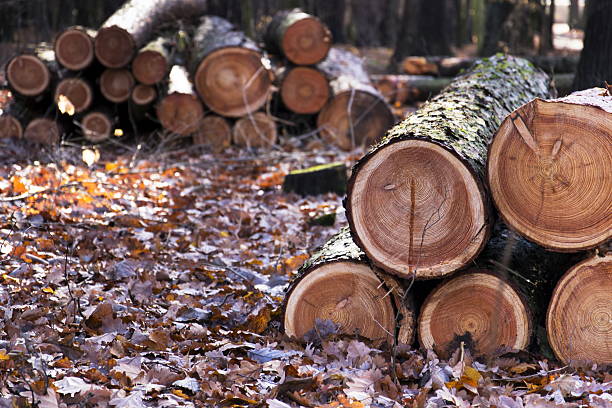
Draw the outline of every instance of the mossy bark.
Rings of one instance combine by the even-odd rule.
[[[347,169],[343,163],[335,163],[330,165],[320,166],[316,166],[309,168],[290,172],[285,178],[283,185],[283,191],[288,192],[294,192],[301,195],[312,195],[323,194],[329,192],[334,192],[340,195],[346,193]]]

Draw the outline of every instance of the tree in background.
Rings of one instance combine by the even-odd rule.
[[[583,49],[581,55],[573,85],[574,90],[584,89],[596,86],[603,86],[605,81],[612,82],[612,43],[612,25],[610,22],[610,16],[612,16],[612,1],[608,0],[588,0],[585,12],[587,18]]]

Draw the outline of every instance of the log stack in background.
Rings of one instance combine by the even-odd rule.
[[[612,363],[612,279],[612,255],[606,245],[612,231],[612,115],[609,109],[612,97],[601,89],[585,91],[562,99],[550,99],[548,77],[525,60],[500,56],[477,62],[468,73],[456,79],[450,86],[397,126],[354,167],[345,202],[351,235],[344,230],[308,261],[286,294],[284,322],[287,334],[301,335],[316,325],[316,318],[334,320],[344,333],[368,327],[374,305],[350,312],[363,314],[348,319],[339,312],[350,302],[364,302],[368,297],[355,290],[336,299],[327,290],[329,286],[344,288],[352,278],[332,277],[350,270],[349,265],[320,263],[322,254],[338,254],[342,259],[357,259],[380,279],[390,276],[418,301],[416,306],[403,304],[420,315],[415,329],[421,346],[447,357],[459,347],[466,347],[478,356],[491,356],[512,349],[534,348],[546,353],[549,339],[553,354],[566,363],[593,361],[600,364]],[[321,264],[320,279],[329,278],[319,287],[316,280],[301,282]],[[490,202],[494,201],[510,228],[497,221]],[[444,278],[432,291],[431,281],[436,278]],[[410,322],[395,321],[397,329]],[[561,253],[549,252],[546,248],[565,251]],[[581,250],[596,247],[595,253]],[[344,254],[351,247],[351,257]]]

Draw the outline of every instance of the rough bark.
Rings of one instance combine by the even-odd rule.
[[[271,86],[271,80],[267,69],[262,63],[262,56],[256,44],[241,32],[233,31],[233,25],[226,20],[212,16],[203,17],[193,39],[193,55],[190,66],[190,71],[198,93],[208,107],[216,113],[220,115],[232,117],[241,117],[262,107],[268,99]]]
[[[327,141],[345,150],[350,150],[358,146],[369,145],[377,141],[394,122],[393,115],[384,98],[372,84],[360,58],[349,52],[332,47],[325,61],[316,66],[329,77],[333,96],[320,112],[317,118],[317,125],[323,138]]]
[[[579,90],[594,87],[602,87],[605,80],[612,84],[612,47],[608,46],[612,43],[612,26],[609,21],[609,16],[612,15],[612,2],[605,0],[590,0],[586,9],[587,23],[585,32],[584,43],[579,62],[575,79],[573,85],[573,90]]]
[[[598,246],[612,237],[612,180],[607,176],[612,158],[612,98],[605,89],[595,88],[572,94],[564,98],[549,100],[536,99],[521,107],[504,120],[490,146],[487,168],[488,180],[494,201],[503,219],[514,229],[527,238],[547,248],[560,251],[578,251]]]
[[[548,77],[527,61],[518,58],[498,56],[480,61],[464,76],[459,77],[442,92],[401,123],[389,130],[385,138],[357,163],[348,184],[348,194],[345,203],[350,227],[357,244],[363,249],[374,264],[394,274],[421,279],[440,277],[461,268],[475,258],[485,244],[491,222],[488,199],[484,185],[484,171],[488,144],[503,118],[514,109],[536,97],[549,96]]]
[[[201,15],[206,12],[207,0],[129,0],[118,10],[103,23],[95,39],[95,53],[99,61],[105,66],[111,68],[120,68],[126,66],[132,59],[136,50],[146,44],[162,24],[181,19],[188,19]]]
[[[395,280],[370,267],[364,253],[353,242],[348,228],[343,228],[334,236],[301,267],[299,272],[288,288],[283,306],[283,326],[286,334],[301,337],[311,328],[315,326],[316,319],[328,319],[340,326],[340,331],[346,333],[357,332],[374,340],[394,342],[396,337],[399,343],[411,344],[414,338],[415,313],[411,295],[403,292]],[[306,278],[317,272],[324,272],[327,278],[321,276],[321,282],[316,288],[326,292],[326,296],[310,296],[307,300],[298,292],[304,284]],[[377,283],[367,291],[358,290],[361,286],[360,281],[365,276]],[[367,307],[374,304],[378,307],[372,311]],[[316,305],[308,304],[315,299]],[[369,298],[363,298],[364,292]]]

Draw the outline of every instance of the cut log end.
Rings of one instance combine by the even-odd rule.
[[[300,338],[313,329],[317,319],[333,321],[342,333],[357,333],[373,340],[392,342],[395,331],[395,317],[391,296],[376,274],[366,265],[353,262],[334,262],[325,264],[308,272],[292,289],[287,296],[284,317],[284,327],[287,335]]]
[[[313,65],[323,60],[326,56],[331,46],[332,42],[331,34],[328,28],[319,20],[313,17],[308,17],[297,21],[289,26],[285,31],[281,46],[283,52],[287,59],[297,65]]]
[[[181,135],[190,135],[198,130],[205,111],[200,101],[195,95],[179,93],[172,93],[162,99],[157,108],[157,116],[164,128],[174,133]]]
[[[112,102],[119,103],[127,101],[131,94],[132,89],[134,86],[135,82],[133,77],[129,70],[125,69],[106,69],[102,74],[100,78],[100,88],[101,92],[106,99]]]
[[[84,69],[92,63],[94,56],[94,43],[91,37],[84,30],[75,28],[69,28],[58,35],[54,44],[55,55],[58,62],[67,69],[75,71]]]
[[[102,65],[109,68],[121,68],[129,64],[134,55],[136,46],[133,37],[124,29],[117,26],[102,27],[98,32],[95,39],[95,55]]]
[[[147,50],[139,53],[133,61],[132,64],[132,72],[135,78],[141,83],[147,85],[153,85],[163,80],[168,70],[168,62],[164,56],[158,52],[149,50]]]
[[[272,118],[262,112],[257,112],[252,115],[241,118],[235,124],[233,130],[233,140],[235,144],[242,147],[255,148],[269,148],[275,144],[277,139],[277,133],[276,124]]]
[[[418,324],[418,337],[423,348],[435,350],[441,357],[448,358],[463,339],[477,355],[489,355],[505,347],[520,350],[528,346],[533,328],[529,310],[516,290],[504,280],[492,274],[482,271],[471,271],[443,283],[430,294],[423,304]]]
[[[63,113],[67,112],[70,114],[85,112],[91,105],[93,98],[93,91],[90,85],[85,81],[79,78],[69,78],[61,81],[56,87],[54,100],[58,105]],[[61,105],[63,101],[62,96],[66,98],[74,109],[74,112],[70,113],[71,109],[67,109]]]
[[[24,132],[24,138],[31,142],[46,145],[54,145],[60,142],[61,134],[61,130],[57,122],[48,118],[38,118],[31,121],[26,128]]]
[[[34,55],[23,54],[13,58],[8,64],[6,71],[6,78],[10,86],[17,92],[25,96],[36,96],[41,94],[49,87],[50,81],[50,74],[49,70],[43,61]]]
[[[139,84],[133,88],[131,98],[132,102],[137,105],[142,106],[148,105],[153,103],[157,97],[157,91],[154,86]]]
[[[210,115],[203,118],[197,131],[194,133],[193,138],[194,144],[208,146],[213,152],[218,153],[223,151],[231,145],[232,131],[228,121],[222,117],[214,115]]]
[[[86,140],[93,143],[98,143],[108,139],[111,135],[113,130],[113,121],[106,113],[96,111],[86,114],[83,118],[82,123],[83,135]]]
[[[290,70],[283,80],[281,86],[281,97],[283,102],[288,109],[299,114],[314,114],[320,111],[328,100],[330,93],[330,88],[327,79],[323,73],[315,69],[307,67],[297,67]]]
[[[418,139],[408,139],[386,145],[369,159],[350,180],[347,201],[347,214],[353,232],[359,237],[360,245],[376,265],[399,276],[421,279],[438,278],[454,271],[471,261],[485,244],[487,232],[486,202],[483,191],[475,176],[458,157],[438,144]],[[356,190],[360,194],[351,194]]]
[[[262,107],[267,100],[271,85],[270,76],[261,61],[261,54],[250,49],[235,47],[227,47],[212,52],[200,63],[194,77],[195,86],[199,94],[210,109],[221,115],[231,117],[241,117]]]
[[[553,293],[547,314],[547,330],[549,342],[556,356],[565,363],[578,362],[593,362],[603,365],[612,365],[612,286],[612,253],[606,256],[591,258],[570,269],[559,281]]]
[[[368,146],[379,140],[394,123],[394,118],[392,113],[385,101],[377,96],[360,90],[353,90],[340,93],[332,98],[321,111],[317,118],[317,124],[324,140],[337,146],[344,150],[350,150],[358,146]]]
[[[574,251],[594,247],[611,238],[612,206],[612,182],[609,176],[609,165],[612,161],[612,114],[598,107],[558,101],[535,100],[518,109],[503,122],[496,135],[490,148],[488,164],[488,176],[494,201],[507,224],[529,239],[547,248],[563,251]]]
[[[11,115],[5,114],[0,115],[0,139],[11,138],[16,138],[18,139],[23,137],[23,133],[24,131],[23,127],[17,118]]]

